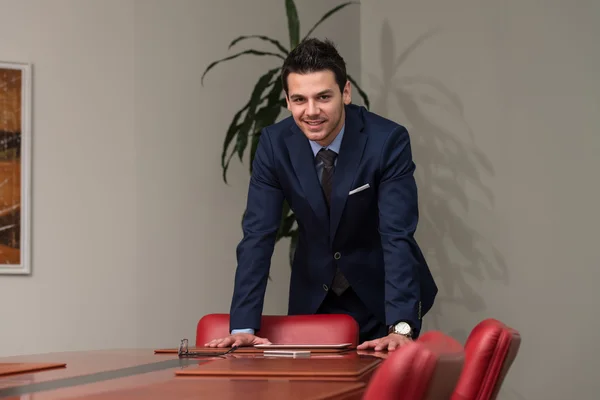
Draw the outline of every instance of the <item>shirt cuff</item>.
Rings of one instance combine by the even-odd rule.
[[[247,329],[233,329],[231,332],[232,336],[233,334],[242,333],[246,333],[254,335],[255,332],[254,329],[249,328]]]

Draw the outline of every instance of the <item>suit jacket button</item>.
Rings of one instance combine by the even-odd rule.
[[[336,252],[334,255],[334,257],[337,261],[338,260],[341,258],[341,254],[340,252]]]
[[[328,286],[325,284],[323,284],[323,288],[327,293],[328,290]]]

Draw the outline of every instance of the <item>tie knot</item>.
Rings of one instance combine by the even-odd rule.
[[[317,153],[317,157],[323,162],[326,167],[330,167],[333,166],[334,162],[335,159],[337,155],[338,154],[333,151],[328,149],[322,149]]]

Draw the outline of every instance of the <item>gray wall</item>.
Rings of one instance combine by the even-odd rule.
[[[595,287],[600,279],[598,248],[600,144],[598,129],[600,122],[600,52],[596,40],[600,35],[600,4],[596,1],[547,1],[513,0],[496,2],[427,0],[421,1],[363,0],[361,5],[362,81],[374,101],[373,110],[406,125],[412,135],[420,193],[421,221],[418,236],[440,285],[440,299],[426,322],[427,327],[441,329],[462,340],[480,319],[496,317],[522,331],[523,346],[500,398],[533,400],[596,399],[600,388],[598,377],[597,309],[599,302]]]
[[[0,60],[34,63],[34,93],[32,189],[32,277],[0,276],[0,356],[39,352],[127,347],[175,346],[182,337],[195,338],[195,324],[204,313],[229,311],[236,262],[234,249],[241,237],[240,219],[245,203],[249,175],[246,162],[232,161],[228,186],[222,182],[220,157],[225,132],[234,113],[245,104],[257,79],[265,69],[280,65],[280,58],[245,57],[222,65],[208,73],[203,88],[200,84],[201,73],[211,61],[234,53],[227,50],[230,41],[242,34],[267,34],[289,44],[285,8],[280,0],[243,1],[127,0],[0,0],[3,21],[0,25]],[[360,8],[355,5],[338,14],[315,32],[333,38],[347,57],[351,73],[360,76],[359,31],[345,32],[343,26],[359,27]],[[283,242],[276,247],[264,313],[286,314],[289,282],[288,242]],[[298,2],[303,34],[331,7],[317,0]]]

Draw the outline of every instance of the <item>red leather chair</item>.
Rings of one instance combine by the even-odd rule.
[[[457,341],[439,331],[429,331],[421,336],[418,340],[408,344],[390,353],[375,372],[364,393],[363,400],[436,400],[449,399],[452,394],[461,373],[465,357],[463,346]]]
[[[328,344],[351,343],[354,347],[358,345],[359,331],[358,323],[349,315],[341,314],[319,314],[315,315],[293,315],[289,316],[277,315],[263,315],[261,321],[261,328],[257,335],[268,339],[272,344]],[[208,314],[201,318],[197,324],[196,341],[196,346],[201,347],[212,339],[224,337],[229,335],[229,314]]]
[[[492,400],[496,399],[501,386],[508,371],[516,357],[521,344],[521,337],[518,331],[495,319],[490,318],[482,321],[473,329],[468,338],[465,345],[466,356],[464,368],[451,400]]]

